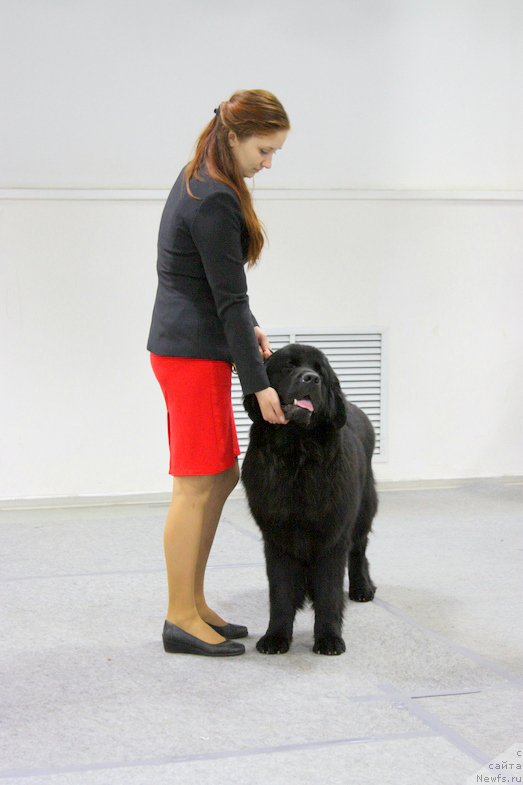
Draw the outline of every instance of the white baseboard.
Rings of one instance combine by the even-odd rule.
[[[136,505],[159,506],[167,506],[171,498],[171,493],[154,493],[123,494],[115,495],[90,495],[67,497],[40,497],[10,498],[0,499],[0,511],[14,510],[47,509],[59,508],[129,506]],[[378,493],[420,491],[448,490],[480,483],[507,486],[523,486],[523,476],[503,476],[499,477],[428,479],[392,481],[377,481],[377,487]],[[245,492],[240,483],[231,494],[230,499],[245,499]]]

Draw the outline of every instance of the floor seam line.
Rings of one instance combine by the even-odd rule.
[[[404,708],[414,717],[425,724],[432,730],[434,734],[445,739],[462,753],[481,765],[487,764],[491,759],[491,757],[478,748],[447,725],[441,720],[419,705],[415,703],[407,694],[403,693],[394,686],[387,683],[377,685],[387,694],[397,699],[397,708]]]
[[[172,756],[164,756],[154,759],[139,760],[124,762],[89,764],[74,766],[50,768],[26,769],[17,769],[0,772],[0,779],[40,776],[53,776],[74,772],[82,772],[123,768],[134,768],[150,766],[159,766],[196,761],[246,757],[253,755],[263,755],[290,752],[296,752],[301,750],[348,745],[354,744],[377,743],[425,738],[433,738],[441,735],[428,731],[421,731],[379,735],[377,736],[359,737],[288,744],[276,746],[249,748],[242,750],[233,750]]]
[[[97,577],[107,575],[127,575],[148,574],[165,573],[165,566],[156,568],[129,570],[115,570],[61,574],[7,577],[7,578],[0,577],[0,583],[5,583],[22,582],[34,580],[43,580],[84,577]],[[206,569],[210,570],[246,568],[256,567],[257,568],[266,566],[264,562],[247,562],[248,563],[209,564]]]
[[[418,622],[405,612],[397,608],[391,604],[379,598],[375,598],[374,603],[392,615],[403,620],[411,626],[420,630],[431,637],[446,645],[455,651],[471,659],[483,667],[494,672],[511,683],[520,683],[521,679],[516,674],[509,671],[501,665],[499,665],[487,657],[476,652],[475,651],[453,641],[442,633],[440,633]]]

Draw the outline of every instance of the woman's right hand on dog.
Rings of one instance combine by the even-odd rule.
[[[263,419],[272,424],[287,424],[288,420],[286,419],[280,404],[279,396],[274,388],[269,387],[255,393]]]

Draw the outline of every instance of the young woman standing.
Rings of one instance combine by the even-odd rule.
[[[255,393],[264,419],[271,423],[286,423],[275,389],[271,388],[262,361],[271,354],[269,341],[250,312],[244,264],[255,265],[265,241],[245,180],[271,165],[275,152],[283,147],[291,124],[278,98],[262,89],[235,92],[228,101],[222,102],[196,143],[194,158],[181,172],[168,197],[161,220],[158,244],[158,285],[148,344],[152,367],[164,393],[167,409],[173,494],[165,525],[164,544],[169,594],[169,602],[163,634],[164,647],[167,652],[227,656],[245,653],[245,646],[231,639],[247,636],[247,627],[228,623],[206,604],[204,587],[206,565],[224,503],[239,480],[238,447],[231,400],[231,366],[235,363],[244,394]]]

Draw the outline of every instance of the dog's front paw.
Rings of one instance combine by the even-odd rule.
[[[313,648],[313,652],[326,655],[340,655],[346,651],[346,647],[343,638],[333,635],[327,635],[320,638],[316,639]]]
[[[285,653],[289,650],[290,644],[290,640],[282,635],[274,635],[266,634],[257,642],[256,647],[259,652],[265,654],[278,654]]]
[[[349,599],[358,602],[368,602],[373,600],[376,590],[375,584],[369,583],[371,584],[366,584],[352,587],[351,585],[349,588]]]

